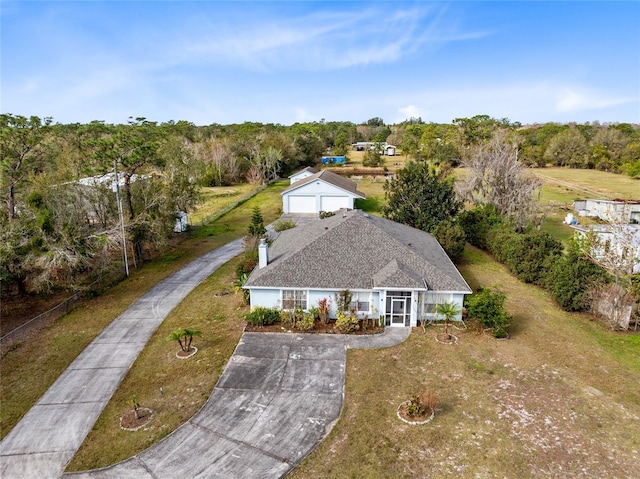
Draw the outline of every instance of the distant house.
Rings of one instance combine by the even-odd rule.
[[[397,152],[397,147],[393,145],[387,143],[369,142],[356,142],[351,145],[353,150],[358,151],[363,151],[379,149],[379,153],[382,155],[391,156],[395,156]]]
[[[615,264],[618,269],[626,273],[640,273],[640,224],[615,224],[613,225],[577,225],[573,227],[579,235],[586,237],[589,235],[596,235],[597,241],[593,246],[592,255],[596,257],[603,257],[608,254],[612,259],[608,263]]]
[[[612,200],[605,200],[587,199],[574,202],[574,209],[578,212],[579,216],[596,217],[602,220],[610,223],[623,224],[627,224],[631,223],[636,224],[640,224],[640,200],[624,200],[620,199]]]
[[[436,305],[451,301],[462,308],[464,295],[472,293],[468,285],[435,238],[420,230],[355,210],[281,232],[272,245],[262,244],[259,248],[259,264],[249,276],[244,287],[250,291],[251,306],[274,307],[285,309],[301,308],[306,310],[318,304],[318,300],[325,298],[331,299],[334,307],[330,316],[335,318],[335,295],[346,288],[352,293],[352,307],[360,317],[383,318],[385,325],[392,327],[415,327],[419,320],[436,319]]]
[[[295,182],[306,178],[318,172],[319,171],[312,167],[307,167],[289,176],[290,182],[291,184],[295,183]]]
[[[350,180],[328,170],[324,170],[294,182],[281,194],[283,203],[282,209],[283,213],[318,213],[322,211],[332,212],[342,209],[353,209],[355,198],[366,198],[365,194],[357,190],[357,184]]]

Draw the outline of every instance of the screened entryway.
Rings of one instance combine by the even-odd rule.
[[[385,326],[410,326],[412,291],[387,291],[386,296],[385,321]]]

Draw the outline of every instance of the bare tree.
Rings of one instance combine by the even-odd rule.
[[[242,170],[239,159],[235,155],[230,147],[228,139],[209,139],[201,143],[196,145],[197,152],[196,153],[202,160],[205,165],[206,173],[213,185],[218,186],[230,184],[237,181],[240,177]]]
[[[493,203],[501,213],[513,220],[517,228],[522,228],[535,218],[537,210],[537,199],[540,193],[541,183],[538,179],[529,174],[528,167],[519,161],[517,147],[507,139],[506,132],[501,131],[496,133],[488,143],[477,146],[468,159],[464,161],[464,166],[468,167],[469,173],[464,182],[458,184],[458,191],[461,196],[476,203]]]
[[[282,160],[282,154],[278,149],[271,147],[267,147],[263,150],[256,148],[253,149],[249,158],[251,165],[248,180],[256,183],[258,179],[262,184],[266,184],[270,181],[275,180],[278,176],[279,171]]]

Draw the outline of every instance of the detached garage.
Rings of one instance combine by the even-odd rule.
[[[329,171],[324,170],[294,183],[282,193],[283,203],[283,213],[318,213],[322,211],[336,211],[342,209],[354,209],[354,198],[367,198],[364,194],[358,191],[356,183]]]

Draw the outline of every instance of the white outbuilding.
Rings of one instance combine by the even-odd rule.
[[[294,182],[282,194],[283,205],[282,209],[284,214],[295,213],[317,213],[321,211],[332,212],[342,209],[353,209],[355,198],[366,198],[365,194],[357,190],[357,184],[353,181],[328,170],[324,170]]]

